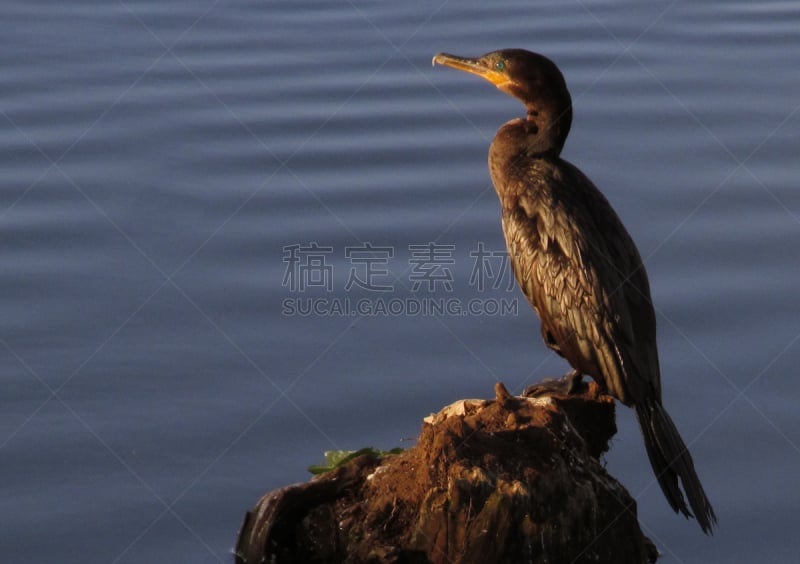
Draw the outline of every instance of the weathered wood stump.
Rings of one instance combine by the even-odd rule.
[[[498,383],[495,400],[462,400],[425,419],[417,446],[392,456],[363,455],[304,484],[292,485],[265,495],[246,517],[236,547],[236,563],[480,563],[648,563],[656,560],[656,549],[641,532],[636,515],[636,504],[625,488],[606,472],[599,460],[616,430],[613,399],[600,395],[594,383],[585,387],[581,394],[566,396],[550,392],[535,398],[513,397]]]

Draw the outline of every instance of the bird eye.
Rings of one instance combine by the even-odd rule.
[[[498,71],[502,71],[504,70],[506,65],[505,62],[506,61],[499,61],[495,63],[495,67]]]

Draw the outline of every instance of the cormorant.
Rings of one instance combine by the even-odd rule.
[[[574,370],[564,380],[571,390],[585,373],[614,397],[635,409],[651,465],[672,510],[691,516],[679,484],[679,479],[695,517],[704,533],[710,533],[717,518],[697,476],[691,456],[663,405],[656,339],[656,323],[646,272],[635,244],[605,197],[579,169],[560,157],[572,120],[572,102],[563,76],[557,66],[545,56],[519,49],[506,49],[471,59],[442,53],[435,56],[433,62],[478,75],[524,103],[528,116],[505,123],[497,132],[489,152],[490,175],[502,206],[502,226],[516,280],[541,320],[541,329],[545,344],[567,360]]]

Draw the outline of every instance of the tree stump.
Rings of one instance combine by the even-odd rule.
[[[639,528],[635,502],[625,488],[606,472],[599,460],[616,431],[613,399],[602,394],[593,382],[577,394],[563,395],[550,390],[537,397],[513,397],[498,383],[494,400],[461,400],[426,418],[417,445],[399,454],[382,457],[367,453],[303,484],[292,485],[266,494],[246,516],[236,546],[236,564],[273,563],[403,563],[407,564],[578,563],[614,562],[618,564],[655,562],[658,553]]]

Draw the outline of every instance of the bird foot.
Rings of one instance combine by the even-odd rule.
[[[522,396],[527,397],[537,397],[545,395],[559,394],[564,395],[572,395],[584,392],[586,387],[582,380],[582,374],[576,370],[574,370],[559,379],[548,378],[539,383],[529,386],[523,391]]]

